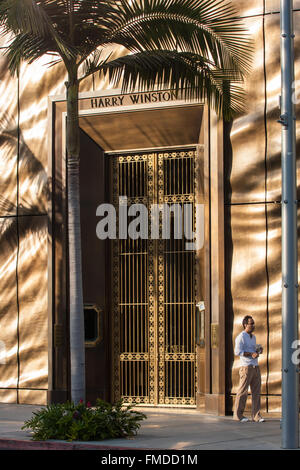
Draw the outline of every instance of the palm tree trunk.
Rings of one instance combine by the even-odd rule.
[[[81,240],[80,213],[79,163],[79,152],[80,148],[79,133],[78,100],[78,94],[79,86],[77,78],[77,71],[70,73],[66,84],[67,92],[67,167],[68,189],[68,224],[69,258],[70,318],[70,348],[71,370],[71,400],[77,404],[81,398],[85,402],[85,354],[84,331],[83,297],[82,288]]]

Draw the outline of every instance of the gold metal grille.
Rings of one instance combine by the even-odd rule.
[[[148,226],[148,240],[116,239],[113,243],[113,275],[112,279],[114,364],[113,382],[114,400],[122,398],[129,403],[168,404],[177,405],[194,405],[196,388],[195,325],[195,256],[193,251],[185,250],[185,238],[177,239],[176,230],[172,220],[170,224],[170,238],[162,239],[162,222],[160,218],[158,240],[151,239],[150,220]],[[142,203],[147,207],[150,215],[151,204],[192,204],[194,213],[194,172],[195,150],[120,156],[112,156],[113,191],[116,208],[118,213],[119,196],[127,196],[127,205]]]

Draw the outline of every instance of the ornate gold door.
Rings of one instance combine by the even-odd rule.
[[[195,150],[188,150],[126,155],[115,155],[111,157],[113,199],[116,210],[118,231],[112,245],[112,303],[113,363],[112,386],[115,401],[121,397],[128,403],[163,405],[195,405],[196,380],[195,331],[195,252],[187,248],[183,231],[180,239],[179,235],[183,222],[182,218],[176,218],[177,228],[171,220],[169,233],[165,233],[161,216],[157,228],[158,232],[153,229],[153,207],[178,205],[182,210],[187,203],[192,209],[193,227],[195,222],[194,180]],[[141,238],[129,235],[140,231]],[[159,232],[159,237],[152,235]],[[145,214],[149,216],[146,221]],[[171,216],[175,213],[170,211]],[[143,212],[144,218],[140,217]]]

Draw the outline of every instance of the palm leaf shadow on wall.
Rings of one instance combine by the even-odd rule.
[[[47,203],[50,197],[49,184],[47,173],[40,160],[34,155],[25,141],[18,125],[13,117],[6,114],[0,119],[0,146],[1,164],[3,167],[14,168],[15,175],[10,178],[9,186],[5,194],[0,194],[0,217],[8,214],[21,215],[31,215],[46,214],[47,210]],[[33,198],[26,200],[26,196],[21,191],[23,182],[26,182],[26,186],[30,188],[36,197],[34,201]],[[16,194],[15,201],[9,198],[10,190]],[[3,181],[1,185],[3,189]]]
[[[4,171],[0,177],[0,184],[3,189],[0,198],[0,245],[1,297],[0,324],[0,339],[6,342],[7,358],[1,368],[1,388],[38,388],[45,389],[47,385],[47,253],[48,221],[46,207],[50,194],[46,170],[27,145],[15,119],[6,114],[0,121],[0,147],[1,165]],[[25,181],[26,187],[30,189],[28,199],[23,198],[20,204],[20,181]]]

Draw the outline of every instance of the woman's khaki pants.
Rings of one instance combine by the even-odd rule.
[[[239,387],[237,392],[235,404],[234,415],[234,420],[240,420],[242,419],[248,395],[248,391],[249,385],[251,390],[252,398],[252,420],[257,421],[261,418],[260,413],[260,402],[261,380],[261,376],[259,366],[244,366],[239,368],[240,380]]]

